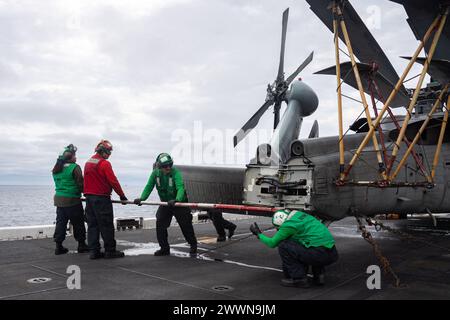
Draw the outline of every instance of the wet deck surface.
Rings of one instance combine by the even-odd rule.
[[[350,218],[331,224],[330,229],[335,238],[340,257],[339,261],[327,268],[325,286],[306,289],[281,287],[279,283],[282,276],[279,256],[277,250],[267,248],[254,237],[243,239],[249,235],[248,226],[256,220],[262,228],[270,227],[270,219],[264,218],[237,220],[238,228],[232,240],[220,244],[221,248],[212,251],[217,245],[215,231],[211,223],[199,224],[194,226],[199,242],[199,258],[189,257],[187,247],[178,227],[173,226],[168,230],[172,248],[172,256],[156,257],[152,254],[157,248],[155,230],[141,230],[116,232],[119,248],[127,253],[126,258],[107,260],[89,260],[88,254],[78,254],[73,251],[63,256],[54,256],[54,244],[51,239],[0,242],[0,299],[184,299],[201,300],[218,299],[222,300],[249,299],[450,299],[450,248],[450,230],[450,216],[438,218],[438,228],[433,229],[431,220],[426,218],[391,221],[385,222],[390,226],[402,229],[429,240],[434,246],[414,241],[406,242],[387,232],[376,232],[373,228],[369,228],[403,284],[402,288],[394,288],[391,276],[382,274],[381,290],[368,290],[366,284],[367,277],[366,270],[369,265],[379,264],[369,244],[363,240],[357,231],[355,220]],[[70,264],[81,267],[81,290],[67,290],[66,282],[69,275],[65,272]],[[28,279],[39,277],[52,278],[47,283],[27,283]],[[65,242],[65,246],[72,250],[76,250],[76,244],[70,236]]]

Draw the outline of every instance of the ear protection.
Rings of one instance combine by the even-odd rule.
[[[65,147],[63,151],[59,154],[58,159],[59,160],[65,161],[71,159],[74,154],[76,153],[77,149],[73,144],[71,144],[66,147]]]
[[[157,157],[154,164],[153,165],[153,169],[160,169],[160,162],[159,164],[160,157],[165,153],[160,153]]]

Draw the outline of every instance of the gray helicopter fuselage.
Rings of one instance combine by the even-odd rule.
[[[335,181],[339,174],[339,156],[337,148],[337,137],[331,138],[318,138],[308,144],[316,144],[315,149],[318,153],[308,155],[313,166],[310,202],[310,211],[321,217],[334,220],[356,215],[371,216],[378,214],[393,213],[424,213],[428,211],[433,212],[450,212],[450,198],[447,194],[447,190],[450,186],[450,150],[449,143],[443,144],[440,160],[436,173],[434,184],[430,187],[422,186],[402,186],[382,187],[370,185],[352,185],[336,186]],[[368,151],[362,155],[356,166],[352,169],[349,179],[360,181],[379,181],[380,177],[377,171],[377,164],[375,153]],[[420,183],[426,180],[411,156],[406,165],[400,172],[397,179],[403,183]],[[427,167],[427,162],[432,162],[437,145],[421,145],[419,155]],[[365,134],[356,134],[348,139],[358,143]],[[350,160],[353,154],[346,151],[346,163]],[[300,159],[292,159],[290,163],[298,163]],[[403,151],[407,148],[404,144]]]
[[[183,166],[179,167],[183,173],[190,202],[241,204],[261,206],[282,207],[303,210],[327,220],[337,220],[350,216],[370,216],[387,213],[401,213],[450,212],[450,142],[444,142],[433,185],[430,189],[425,186],[409,186],[381,187],[365,185],[351,185],[337,186],[335,182],[339,174],[338,136],[301,140],[304,154],[300,156],[294,156],[284,165],[278,167],[250,164],[245,168],[237,168]],[[379,181],[376,157],[369,145],[350,173],[349,180],[366,181]],[[397,176],[397,181],[412,183],[419,183],[426,180],[412,158]],[[346,149],[345,158],[347,163],[366,133],[350,134],[344,138]],[[417,155],[424,161],[425,165],[433,159],[436,145],[432,144],[421,144]],[[402,148],[399,157],[401,157],[406,148]]]
[[[301,141],[303,149],[303,155],[292,157],[285,165],[268,167],[256,164],[248,165],[244,185],[244,196],[243,203],[247,204],[285,207],[304,210],[327,220],[338,220],[348,216],[370,216],[386,213],[411,213],[436,212],[450,212],[450,198],[447,194],[447,190],[450,186],[450,143],[443,143],[439,164],[437,168],[434,183],[430,185],[420,185],[426,179],[411,157],[396,179],[402,182],[382,188],[369,182],[380,181],[375,153],[369,146],[353,168],[349,176],[349,181],[360,181],[363,185],[349,184],[341,186],[336,186],[336,180],[339,176],[339,163],[338,136],[330,137],[309,139]],[[344,140],[346,147],[345,157],[347,164],[366,133],[360,133],[346,136]],[[432,162],[437,145],[432,145],[421,144],[418,154],[425,164]],[[403,155],[404,149],[399,156]]]
[[[287,95],[287,108],[270,141],[268,153],[262,152],[260,147],[255,158],[251,160],[246,169],[229,168],[183,167],[189,200],[195,202],[254,205],[258,206],[281,207],[304,210],[326,220],[338,220],[348,216],[370,216],[386,213],[450,212],[450,199],[447,195],[447,190],[450,186],[450,127],[447,128],[433,184],[426,184],[426,178],[411,155],[390,186],[381,187],[376,183],[381,180],[376,154],[371,143],[368,144],[348,176],[349,183],[338,186],[335,181],[339,176],[339,137],[335,136],[297,140],[303,117],[311,114],[316,110],[318,102],[317,96],[311,88],[301,81],[295,81]],[[435,154],[443,113],[438,111],[433,116],[415,149],[428,173]],[[365,136],[364,132],[344,136],[345,156],[345,163],[349,163],[353,155]],[[392,122],[384,121],[382,125],[387,155],[391,153],[398,131]],[[412,141],[426,115],[421,113],[415,115],[408,125],[406,130],[408,140]],[[401,159],[407,148],[403,143],[396,160]],[[397,119],[401,127],[403,119]],[[379,142],[381,136],[377,133]]]

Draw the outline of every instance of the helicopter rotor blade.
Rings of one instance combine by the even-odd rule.
[[[288,86],[298,75],[313,59],[314,51],[304,60],[304,61],[297,69],[294,73],[289,76],[286,81],[286,85]]]
[[[259,121],[262,116],[267,110],[274,102],[274,100],[272,99],[268,99],[258,110],[244,125],[235,135],[233,138],[234,146],[235,148],[239,142],[243,140],[246,135],[254,128],[255,128]]]
[[[312,138],[316,138],[319,137],[319,125],[317,120],[315,120],[312,127],[308,137],[308,139]]]
[[[399,77],[395,69],[383,50],[372,34],[367,26],[349,1],[337,1],[342,10],[350,39],[357,45],[353,46],[354,53],[361,63],[365,63],[370,65],[375,62],[378,65],[379,71],[390,83],[394,84],[398,82]],[[333,14],[330,8],[330,0],[305,0],[309,3],[310,8],[332,33],[333,31]],[[400,91],[407,95],[406,88],[402,85]],[[338,37],[344,42],[346,42],[341,31]],[[420,3],[425,5],[425,1],[419,1]],[[416,1],[410,0],[408,3]],[[407,2],[405,0],[401,2]]]
[[[277,127],[280,119],[281,101],[276,101],[274,107],[274,124],[273,129],[275,130]]]
[[[282,33],[281,44],[280,57],[278,73],[277,78],[278,81],[283,81],[284,79],[284,63],[285,47],[286,37],[287,27],[289,12],[289,8],[288,8],[283,12],[282,25]]]

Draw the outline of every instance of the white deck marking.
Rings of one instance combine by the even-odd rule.
[[[126,256],[153,255],[155,251],[160,248],[158,243],[150,242],[146,243],[142,243],[132,242],[124,240],[117,240],[117,244],[124,246],[129,246],[133,248],[123,250]],[[225,259],[227,260],[218,260],[221,262],[227,263],[249,268],[270,270],[273,271],[282,272],[282,270],[275,268],[263,266],[253,265],[231,260]],[[181,258],[193,258],[188,252],[186,252],[174,249],[174,247],[185,248],[189,248],[189,245],[186,243],[180,243],[171,245],[171,256],[175,256]],[[195,258],[200,260],[211,261],[219,261],[215,259],[208,257],[204,255],[197,255]],[[205,251],[207,250],[200,247],[197,249]]]

